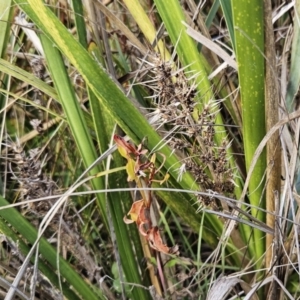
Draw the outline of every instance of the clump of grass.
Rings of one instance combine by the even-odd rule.
[[[293,113],[277,127],[282,129],[282,138],[276,147],[281,148],[285,168],[284,181],[278,184],[279,173],[274,175],[269,166],[281,163],[272,151],[255,158],[255,152],[269,127],[265,128],[264,120],[278,111],[268,111],[272,100],[263,93],[270,90],[269,81],[262,76],[270,66],[276,83],[279,77],[269,58],[265,59],[263,45],[264,32],[262,16],[250,8],[244,19],[235,17],[245,9],[246,1],[207,1],[196,5],[192,0],[181,6],[178,1],[155,1],[155,10],[149,3],[136,1],[97,3],[96,9],[77,1],[72,7],[60,1],[45,6],[36,2],[15,0],[16,6],[9,5],[1,12],[11,12],[0,26],[7,33],[0,36],[1,97],[2,109],[1,154],[3,158],[1,183],[2,189],[1,206],[16,206],[0,210],[0,227],[5,236],[2,241],[3,265],[0,271],[7,284],[2,287],[10,300],[16,292],[20,298],[58,299],[63,295],[69,299],[206,299],[255,296],[272,298],[280,285],[281,297],[298,298],[298,239],[297,228],[298,220],[296,150],[293,140],[298,136],[297,113]],[[293,66],[297,65],[296,38],[293,47],[291,74],[287,82],[289,43],[283,26],[292,25],[292,19],[285,13],[292,8],[287,4],[273,19],[277,32],[284,32],[278,39],[287,51],[278,54],[282,60],[281,77],[282,99],[286,99],[292,111],[291,96],[299,85]],[[236,54],[228,63],[231,67],[223,68],[213,45],[218,41],[220,51]],[[207,38],[197,45],[185,30],[192,25]],[[28,16],[28,22],[17,25],[8,16],[19,13],[22,8]],[[124,136],[120,140],[127,151],[121,158],[113,144],[113,136]],[[260,30],[254,30],[243,21],[254,14]],[[123,217],[128,213],[137,226],[123,223]],[[250,175],[253,156],[257,166]],[[227,54],[220,56],[226,65]],[[16,289],[9,288],[9,282],[15,285]],[[281,114],[286,103],[282,100]]]

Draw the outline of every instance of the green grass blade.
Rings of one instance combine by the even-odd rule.
[[[230,37],[233,47],[235,47],[235,35],[233,22],[232,9],[232,1],[223,0],[219,0],[223,11],[225,20],[226,22]]]
[[[73,8],[75,21],[77,33],[78,35],[78,39],[81,45],[85,48],[87,48],[87,43],[86,30],[84,16],[84,12],[82,2],[81,0],[72,0],[72,6]]]
[[[42,36],[41,41],[46,54],[47,64],[52,78],[67,117],[67,119],[72,131],[77,133],[75,135],[76,143],[81,152],[87,151],[87,154],[83,157],[85,165],[89,165],[95,160],[96,154],[86,125],[83,117],[81,109],[77,100],[72,86],[70,80],[66,71],[65,65],[62,58],[60,54],[50,41],[44,36]],[[88,151],[89,148],[92,151]]]
[[[232,0],[235,34],[235,45],[242,103],[243,134],[246,168],[248,169],[252,160],[255,151],[266,133],[265,126],[264,83],[264,30],[263,7],[262,1]],[[259,159],[249,185],[249,196],[251,204],[261,208],[265,208],[264,189],[264,179],[266,167],[266,158],[264,152]],[[264,234],[260,231],[254,229],[254,239],[249,244],[250,252],[252,257],[262,258],[265,250],[264,243]],[[252,209],[252,214],[260,220],[265,222],[265,214],[256,209]],[[248,232],[248,239],[252,233]]]
[[[205,25],[206,25],[208,29],[211,25],[219,8],[220,4],[220,0],[215,0],[209,12],[205,21]]]
[[[10,27],[10,23],[13,11],[11,8],[12,8],[12,0],[2,0],[0,4],[0,57],[4,57],[5,52],[7,48],[7,44],[9,36]]]
[[[67,120],[82,158],[86,167],[90,166],[97,158],[96,150],[95,149],[87,126],[81,109],[80,107],[69,78],[62,58],[59,52],[45,36],[41,36],[41,40],[47,60],[47,64],[49,68],[54,83],[57,90],[67,118]],[[104,222],[108,229],[108,224],[106,214],[106,202],[104,196],[100,194],[96,197],[98,197],[101,213]],[[102,178],[98,178],[91,181],[95,189],[103,189]],[[100,172],[100,168],[96,166],[95,168],[90,171],[90,176]]]
[[[27,83],[32,86],[40,90],[50,97],[58,101],[58,96],[54,88],[50,86],[32,74],[12,64],[5,60],[0,58],[0,71],[6,74],[16,78],[23,82]]]

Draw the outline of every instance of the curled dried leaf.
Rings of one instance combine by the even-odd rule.
[[[152,227],[148,232],[147,237],[150,247],[160,252],[167,253],[165,254],[170,254],[179,255],[178,246],[178,245],[173,246],[175,247],[169,247],[163,243],[162,239],[160,235],[159,230],[157,226],[154,227]]]
[[[141,211],[144,205],[144,200],[142,199],[143,200],[139,200],[133,203],[130,210],[127,215],[129,215],[132,221],[137,222]]]
[[[124,219],[125,223],[129,224],[135,222],[136,222],[137,225],[139,229],[139,231],[143,236],[147,236],[148,229],[149,230],[152,226],[150,216],[150,208],[145,205],[145,201],[143,199],[133,203],[131,208],[128,214],[131,218],[129,219],[125,217]]]

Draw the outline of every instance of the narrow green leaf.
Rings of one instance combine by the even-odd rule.
[[[0,71],[4,73],[12,76],[18,79],[23,82],[27,83],[43,92],[50,97],[56,100],[58,99],[58,96],[54,88],[50,86],[32,74],[27,72],[3,59],[0,58]]]
[[[235,37],[233,21],[232,8],[232,1],[224,0],[219,0],[224,14],[224,16],[227,26],[231,40],[233,47],[235,47]]]
[[[220,4],[220,0],[215,0],[213,3],[213,4],[209,12],[205,21],[205,23],[208,29],[210,27],[217,12],[219,8]]]
[[[86,167],[90,166],[98,157],[85,121],[83,113],[76,97],[65,67],[64,62],[59,52],[48,39],[47,37],[41,35],[41,40],[47,60],[47,64],[50,70],[51,75],[57,90],[67,118],[67,120],[82,158]],[[108,229],[108,223],[106,213],[106,201],[104,195],[98,193],[97,197],[103,219],[106,226]],[[102,178],[97,178],[91,181],[95,189],[103,189]],[[101,171],[98,165],[90,171],[90,175],[94,175]]]
[[[12,6],[12,0],[2,0],[0,3],[0,57],[4,57],[4,52],[7,48],[7,42],[9,37],[10,25],[12,15],[13,11]]]
[[[249,1],[247,0],[232,0],[235,34],[235,46],[238,65],[238,71],[242,104],[243,132],[244,149],[245,153],[246,167],[248,169],[250,165],[255,151],[266,133],[265,124],[264,85],[264,32],[263,3],[258,0]],[[249,196],[251,204],[261,208],[265,208],[264,189],[264,175],[266,168],[266,158],[264,152],[257,162],[255,170],[252,175],[249,187]],[[264,234],[258,230],[254,230],[254,238],[249,244],[251,255],[257,259],[262,258],[264,251]],[[265,214],[253,207],[252,214],[260,220],[265,222]],[[248,232],[249,239],[252,232]]]
[[[75,21],[78,37],[79,43],[85,48],[87,48],[87,41],[85,23],[84,16],[84,12],[82,2],[81,0],[72,0],[72,6],[74,11],[74,15]]]

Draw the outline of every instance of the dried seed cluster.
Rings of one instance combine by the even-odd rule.
[[[154,90],[154,101],[156,105],[156,109],[153,113],[149,114],[150,116],[149,122],[155,126],[159,126],[163,123],[167,123],[170,125],[178,125],[185,129],[189,136],[194,133],[191,130],[191,126],[186,126],[195,106],[194,98],[196,95],[196,84],[189,84],[194,78],[186,79],[186,78],[182,70],[173,73],[171,63],[166,63],[157,58],[157,62],[153,70],[154,75],[152,80],[148,82],[150,87]]]
[[[13,153],[13,157],[11,160],[11,168],[13,175],[12,179],[17,180],[19,184],[20,198],[24,200],[39,198],[48,196],[53,194],[56,187],[55,183],[42,172],[43,163],[40,159],[40,149],[37,148],[29,150],[28,154],[26,154],[23,148],[15,144],[12,147]]]
[[[187,78],[182,69],[178,71],[173,71],[171,62],[165,62],[158,58],[157,59],[153,69],[153,78],[149,83],[153,83],[155,111],[149,114],[149,122],[154,125],[156,129],[161,131],[167,128],[169,133],[174,131],[174,134],[165,136],[169,145],[175,150],[179,150],[183,156],[184,167],[179,168],[179,172],[190,171],[194,176],[197,183],[203,191],[215,194],[224,194],[232,196],[234,189],[233,171],[229,164],[227,151],[228,143],[226,138],[218,147],[215,142],[216,132],[216,128],[215,120],[217,112],[216,106],[220,104],[213,100],[206,104],[201,108],[198,107],[196,97],[197,96],[195,80],[197,74]],[[216,199],[213,197],[199,197],[199,200],[205,205],[216,204]],[[179,173],[179,178],[183,175]]]
[[[45,62],[43,58],[41,58],[37,57],[30,60],[30,64],[32,71],[33,75],[39,79],[44,81],[47,77],[48,76],[47,71],[45,66]],[[36,102],[39,106],[44,101],[40,100],[44,97],[42,97],[43,94],[39,89],[35,88],[33,90],[34,93],[34,97],[33,97],[35,104]]]

